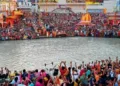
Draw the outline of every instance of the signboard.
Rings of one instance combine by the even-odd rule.
[[[103,9],[88,9],[87,11],[90,13],[103,13]]]
[[[105,1],[103,0],[86,0],[86,4],[88,5],[101,4]]]
[[[17,2],[23,2],[25,0],[17,0]]]

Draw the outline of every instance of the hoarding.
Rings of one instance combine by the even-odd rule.
[[[88,9],[87,12],[92,13],[103,13],[103,9]]]
[[[91,5],[97,4],[101,4],[105,1],[103,0],[86,0],[86,4]]]

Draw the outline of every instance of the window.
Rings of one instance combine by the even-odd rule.
[[[6,5],[2,5],[2,10],[5,11],[6,9]]]
[[[85,2],[85,0],[65,0],[69,3],[81,3]]]
[[[86,2],[96,2],[103,3],[105,1],[103,0],[86,0]]]
[[[39,2],[46,2],[57,3],[59,1],[57,0],[39,0]]]

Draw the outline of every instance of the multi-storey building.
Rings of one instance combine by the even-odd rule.
[[[51,11],[56,8],[57,8],[58,4],[61,4],[58,2],[62,2],[61,3],[66,1],[67,2],[63,4],[65,4],[69,7],[71,7],[73,11],[78,12],[83,12],[87,10],[89,12],[103,12],[105,8],[107,11],[108,12],[113,12],[114,6],[115,8],[116,0],[62,0],[64,1],[60,0],[39,0],[39,3],[38,4],[40,9],[46,11]]]
[[[28,10],[37,12],[38,8],[38,5],[34,3],[37,3],[37,0],[17,0],[18,7],[16,8],[18,9],[27,10],[28,12]]]
[[[8,14],[14,10],[18,9],[17,8],[17,4],[15,0],[0,0],[0,12],[5,13],[3,14],[7,15],[8,12]]]
[[[62,4],[67,6],[68,7],[73,8],[71,9],[75,12],[86,12],[86,10],[89,12],[102,12],[104,8],[105,9],[106,7],[108,13],[109,12],[113,12],[114,7],[115,9],[116,1],[119,1],[117,0],[0,0],[0,11],[10,11],[18,9],[29,10],[38,12],[36,11],[45,11],[49,12],[55,9],[56,8],[58,8],[58,5],[62,5]],[[17,1],[17,5],[16,3]]]
[[[71,9],[75,11],[73,12],[81,12],[85,11],[85,5],[86,7],[85,2],[85,0],[39,0],[39,4],[38,2],[39,7],[42,11],[46,11],[49,12],[53,10],[59,6],[57,5],[66,5],[68,7],[73,8]]]
[[[96,12],[102,12],[105,9],[107,10],[107,12],[113,12],[114,11],[114,8],[116,4],[116,0],[97,0],[98,2],[95,3],[93,2],[93,3],[88,3],[86,4],[86,8],[89,12],[95,12],[96,11]],[[92,0],[95,1],[95,0]],[[99,3],[98,3],[99,2]]]

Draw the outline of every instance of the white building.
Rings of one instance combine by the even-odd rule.
[[[87,9],[92,12],[100,12],[104,9],[106,9],[108,13],[109,12],[113,12],[116,4],[116,0],[104,0],[104,3],[100,4],[96,5],[98,4],[94,5],[86,5],[86,9]]]
[[[87,9],[89,13],[89,11],[92,12],[100,12],[104,10],[102,9],[106,9],[108,13],[109,12],[113,12],[115,8],[116,2],[116,0],[104,0],[104,3],[103,4],[93,5],[86,5],[84,1],[84,3],[67,3],[66,0],[59,0],[58,3],[49,3],[51,2],[44,3],[40,3],[42,2],[37,3],[37,0],[35,0],[35,4],[34,5],[30,2],[27,0],[22,0],[18,1],[18,8],[21,9],[28,9],[32,11],[37,11],[35,12],[40,11],[45,11],[50,12],[55,9],[58,8],[58,5],[65,5],[71,8],[73,8],[71,9],[75,12],[86,12]],[[38,8],[38,4],[40,8],[39,10]]]
[[[7,16],[11,14],[9,13],[13,11],[14,10],[18,10],[16,9],[17,7],[16,1],[12,0],[11,1],[5,0],[4,1],[0,1],[0,13],[2,13]]]
[[[107,11],[108,12],[113,12],[116,4],[116,0],[104,0],[104,5],[103,5],[105,9],[106,7]]]
[[[33,12],[37,12],[38,8],[38,5],[36,4],[31,4],[33,3],[27,0],[18,0],[17,2],[18,6],[17,9],[28,10],[32,11]]]

